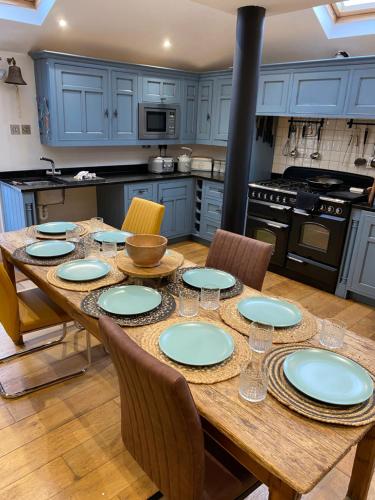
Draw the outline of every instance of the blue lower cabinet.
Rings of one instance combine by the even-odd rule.
[[[220,225],[221,222],[222,210],[222,202],[219,201],[211,198],[203,198],[202,207],[202,217],[217,221]]]
[[[361,215],[356,243],[356,245],[353,262],[353,268],[350,286],[350,290],[366,296],[375,299],[375,213],[367,212],[363,211]]]
[[[207,241],[212,241],[215,234],[216,230],[220,228],[220,222],[214,219],[213,219],[206,217],[201,220],[200,231],[199,237]]]
[[[157,201],[157,183],[153,182],[146,182],[142,183],[137,183],[125,184],[125,208],[127,212],[133,198],[134,197],[145,199],[151,201]]]
[[[192,233],[193,215],[193,179],[185,179],[180,181],[173,181],[159,182],[157,187],[158,191],[158,202],[164,205],[166,208],[162,225],[161,234],[169,238],[184,236]]]
[[[0,185],[2,213],[5,231],[12,231],[21,229],[33,225],[37,222],[36,217],[34,193],[23,193],[17,189],[2,182]]]

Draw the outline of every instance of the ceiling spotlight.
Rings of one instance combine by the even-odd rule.
[[[62,28],[66,28],[67,26],[67,21],[65,19],[62,19],[58,20],[58,25]]]
[[[163,43],[163,47],[166,49],[168,49],[172,47],[172,44],[170,40],[169,39],[165,39]]]

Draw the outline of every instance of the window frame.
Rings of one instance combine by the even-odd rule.
[[[343,2],[335,2],[330,4],[331,11],[336,19],[336,21],[344,19],[356,18],[360,17],[364,18],[371,17],[375,16],[375,4],[372,8],[367,7],[363,7],[362,10],[359,5],[358,8],[354,10],[341,10],[338,4]]]

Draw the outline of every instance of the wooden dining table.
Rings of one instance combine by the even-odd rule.
[[[375,461],[375,426],[371,424],[355,427],[350,427],[321,423],[300,415],[283,405],[269,394],[262,403],[247,403],[239,397],[239,376],[214,384],[189,384],[195,403],[209,433],[260,480],[269,487],[269,499],[274,500],[296,500],[313,489],[356,444],[357,448],[347,495],[351,500],[363,500],[367,499]],[[80,304],[87,293],[70,291],[55,287],[48,282],[47,273],[50,267],[30,265],[15,261],[12,254],[15,249],[25,244],[25,230],[0,234],[0,244],[4,266],[14,282],[14,265],[21,271],[63,309],[100,341],[100,333],[97,320],[81,311]],[[375,358],[375,342],[347,331],[344,346],[339,352],[361,362],[368,368],[373,366]],[[129,327],[125,330],[136,342],[140,339],[145,327]],[[200,310],[199,319],[209,318],[218,321],[218,312]],[[301,344],[308,346],[319,346],[316,336],[309,341]],[[185,261],[184,266],[194,266],[193,262]]]

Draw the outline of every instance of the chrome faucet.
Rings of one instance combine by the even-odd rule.
[[[55,162],[51,159],[44,157],[40,157],[40,160],[50,162],[51,166],[51,169],[46,171],[46,174],[49,175],[55,176],[56,175],[61,175],[61,170],[57,170],[55,166]]]

